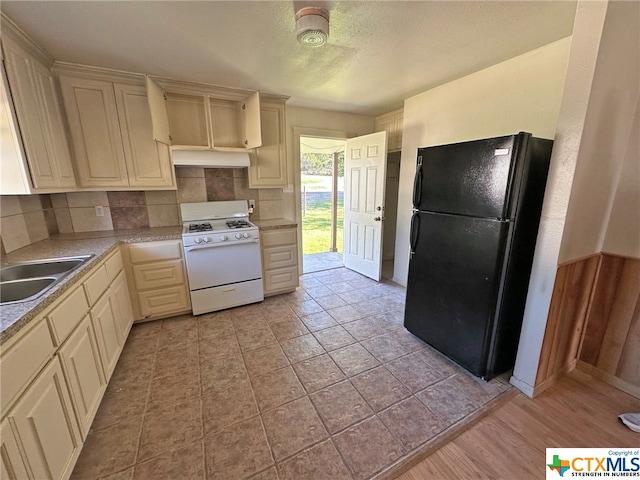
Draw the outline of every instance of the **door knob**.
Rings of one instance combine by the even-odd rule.
[[[374,221],[380,221],[382,220],[381,217],[376,217],[375,216]]]

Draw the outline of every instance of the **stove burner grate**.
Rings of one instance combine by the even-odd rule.
[[[198,232],[211,231],[212,227],[210,223],[206,222],[204,223],[197,223],[189,224],[189,232]]]
[[[228,220],[226,223],[227,227],[232,229],[247,228],[251,226],[246,220]]]

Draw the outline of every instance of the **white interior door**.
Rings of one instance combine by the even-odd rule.
[[[344,247],[343,260],[346,267],[373,279],[379,281],[381,277],[382,263],[382,244],[384,211],[387,141],[387,131],[354,138],[347,140],[345,148],[344,220]]]

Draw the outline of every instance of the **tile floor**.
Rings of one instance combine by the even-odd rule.
[[[389,282],[378,283],[342,268],[303,275],[297,292],[267,299],[262,303],[196,317],[186,316],[134,325],[71,479],[211,479],[310,480],[368,479],[426,444],[429,440],[510,388],[498,379],[485,384],[473,378],[402,328],[404,288]]]
[[[323,253],[307,254],[303,255],[303,271],[305,274],[331,269],[338,268],[343,266],[343,257],[341,253],[337,252],[321,252]]]

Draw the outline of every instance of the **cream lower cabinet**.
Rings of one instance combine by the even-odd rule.
[[[2,421],[0,441],[1,478],[66,479],[70,476],[119,356],[133,320],[121,254],[118,248],[114,253],[91,270],[80,284],[64,294],[26,327],[6,342],[0,353],[0,393]]]
[[[21,441],[26,461],[33,479],[60,479],[69,477],[82,447],[82,441],[66,382],[58,357],[54,356],[17,403],[7,418],[16,436]]]
[[[86,438],[92,422],[106,388],[106,382],[102,366],[102,362],[93,325],[90,316],[85,316],[81,323],[60,349],[58,353],[68,380],[71,395],[73,399],[81,429],[82,439]]]
[[[168,240],[166,241],[138,243],[128,245],[128,253],[125,257],[126,272],[132,286],[131,299],[135,320],[146,320],[166,317],[190,311],[191,306],[181,240]]]
[[[122,344],[120,339],[119,328],[118,313],[109,295],[107,294],[101,298],[91,310],[91,318],[96,334],[100,355],[107,379],[111,376],[119,356]]]
[[[120,338],[124,341],[127,337],[133,322],[133,312],[131,304],[129,291],[126,276],[124,271],[121,271],[112,284],[110,288],[111,292],[110,297],[113,309],[116,314],[116,325],[117,325]]]
[[[288,228],[286,229],[281,229],[261,231],[261,238],[263,273],[264,295],[266,296],[293,291],[299,286],[297,242],[297,232],[296,228]]]
[[[0,478],[7,480],[19,480],[28,478],[27,468],[21,455],[16,438],[12,430],[8,418],[0,426]]]

